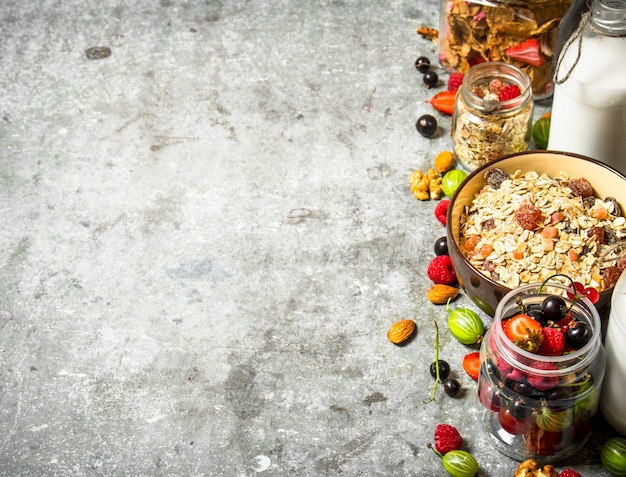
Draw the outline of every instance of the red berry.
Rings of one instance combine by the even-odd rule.
[[[555,387],[559,384],[559,377],[555,375],[549,374],[530,373],[528,376],[528,382],[536,389],[542,391],[546,391]],[[558,368],[555,364],[548,362],[537,362],[534,366],[535,369],[540,370],[557,370]]]
[[[580,473],[572,469],[566,468],[560,472],[558,477],[582,477]]]
[[[457,278],[450,256],[446,255],[442,255],[434,258],[428,266],[427,271],[428,278],[436,284],[441,284],[450,285],[456,282]]]
[[[575,295],[584,295],[585,286],[582,283],[578,282],[574,282],[573,284],[574,290],[571,290],[571,286],[570,289],[567,293],[567,295],[569,299],[573,299]],[[575,294],[574,292],[575,289]]]
[[[462,364],[465,371],[473,380],[478,380],[480,367],[480,352],[476,351],[467,354],[464,358]]]
[[[552,327],[543,327],[543,340],[540,347],[539,346],[538,354],[546,356],[558,356],[562,355],[565,347],[565,340],[563,332],[559,329]]]
[[[447,87],[448,91],[457,91],[459,87],[460,87],[462,83],[464,78],[464,74],[459,72],[454,72],[450,74]]]
[[[590,287],[586,287],[583,292],[586,297],[594,304],[598,302],[600,295],[596,288]]]
[[[513,99],[521,95],[521,89],[516,85],[508,85],[503,88],[500,92],[498,96],[498,101],[505,101]]]
[[[450,200],[446,199],[442,199],[437,205],[435,208],[434,213],[435,217],[444,225],[446,225],[446,218],[447,212],[450,202]]]
[[[460,434],[454,426],[447,424],[437,424],[434,435],[435,445],[436,450],[441,454],[445,454],[453,450],[459,450],[462,445],[462,439]]]

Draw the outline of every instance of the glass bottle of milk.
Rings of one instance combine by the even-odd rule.
[[[591,157],[605,163],[626,175],[626,2],[622,0],[593,0],[589,12],[583,14],[578,28],[563,46],[555,69],[552,113],[548,149],[571,152]]]

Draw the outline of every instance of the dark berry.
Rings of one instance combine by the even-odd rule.
[[[430,137],[434,135],[438,128],[438,124],[436,118],[431,115],[427,114],[419,117],[416,123],[417,130],[422,136],[426,137]]]
[[[444,381],[443,380],[443,385],[444,391],[448,396],[453,397],[457,396],[459,394],[461,387],[460,383],[455,379],[453,378],[449,378]]]
[[[450,373],[450,367],[448,363],[444,360],[438,360],[439,366],[439,376],[441,380],[447,379]],[[433,378],[437,378],[436,371],[436,363],[437,362],[433,361],[430,366],[430,373]]]
[[[423,56],[419,56],[415,62],[415,66],[417,70],[421,73],[426,73],[430,68],[430,61],[427,57]]]
[[[423,79],[423,81],[427,88],[429,88],[436,87],[439,81],[439,77],[435,71],[428,71],[424,74]]]
[[[579,349],[586,345],[589,341],[591,339],[592,333],[591,327],[585,322],[578,322],[573,325],[570,325],[567,329],[565,333],[565,341],[567,345],[575,349]]]
[[[530,416],[532,409],[526,405],[526,403],[521,397],[516,397],[509,403],[508,407],[511,415],[517,419],[524,419]]]
[[[541,308],[546,318],[553,321],[558,321],[565,315],[566,311],[566,304],[563,298],[555,295],[552,295],[545,298],[542,303]]]
[[[444,255],[449,255],[448,250],[447,238],[446,236],[442,236],[435,241],[434,247],[434,251],[435,255],[439,256]]]
[[[548,320],[545,314],[539,305],[532,305],[527,307],[526,314],[542,324],[542,326],[546,326],[548,324]]]

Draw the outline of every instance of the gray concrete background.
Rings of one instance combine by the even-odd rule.
[[[446,475],[436,457],[426,446],[438,421],[457,426],[488,477],[510,476],[517,464],[492,450],[478,426],[475,384],[462,373],[461,358],[468,351],[447,333],[445,310],[426,301],[426,266],[433,256],[432,243],[445,232],[433,216],[434,203],[414,200],[407,185],[412,170],[428,168],[437,152],[449,148],[449,120],[437,114],[444,134],[428,141],[415,133],[416,116],[433,110],[423,101],[435,93],[425,89],[411,64],[420,53],[436,59],[436,45],[416,35],[417,26],[438,26],[437,2],[306,1],[286,0],[79,2],[3,0],[0,10],[0,419],[0,475],[41,476],[429,476]],[[441,357],[450,361],[466,392],[460,399],[447,398],[440,389],[436,402],[426,403],[432,382],[427,369],[434,356],[434,319],[440,324]],[[607,475],[598,463],[597,447],[610,432],[600,419],[594,440],[570,462],[584,475]],[[402,318],[415,318],[419,332],[407,346],[395,347],[386,340],[388,326]],[[91,61],[84,52],[93,46],[108,46],[110,57]],[[464,296],[457,305],[473,307]]]

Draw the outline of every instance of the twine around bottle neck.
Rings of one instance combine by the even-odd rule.
[[[562,84],[569,79],[579,60],[581,55],[583,38],[585,30],[601,35],[609,37],[622,37],[626,36],[624,33],[615,34],[609,33],[604,30],[600,30],[591,19],[591,12],[588,11],[582,14],[580,22],[577,28],[564,45],[561,51],[556,65],[554,77],[554,83],[558,85]],[[562,78],[558,78],[562,62],[567,51],[577,41],[576,49],[577,47],[576,56],[574,61],[567,72]]]

